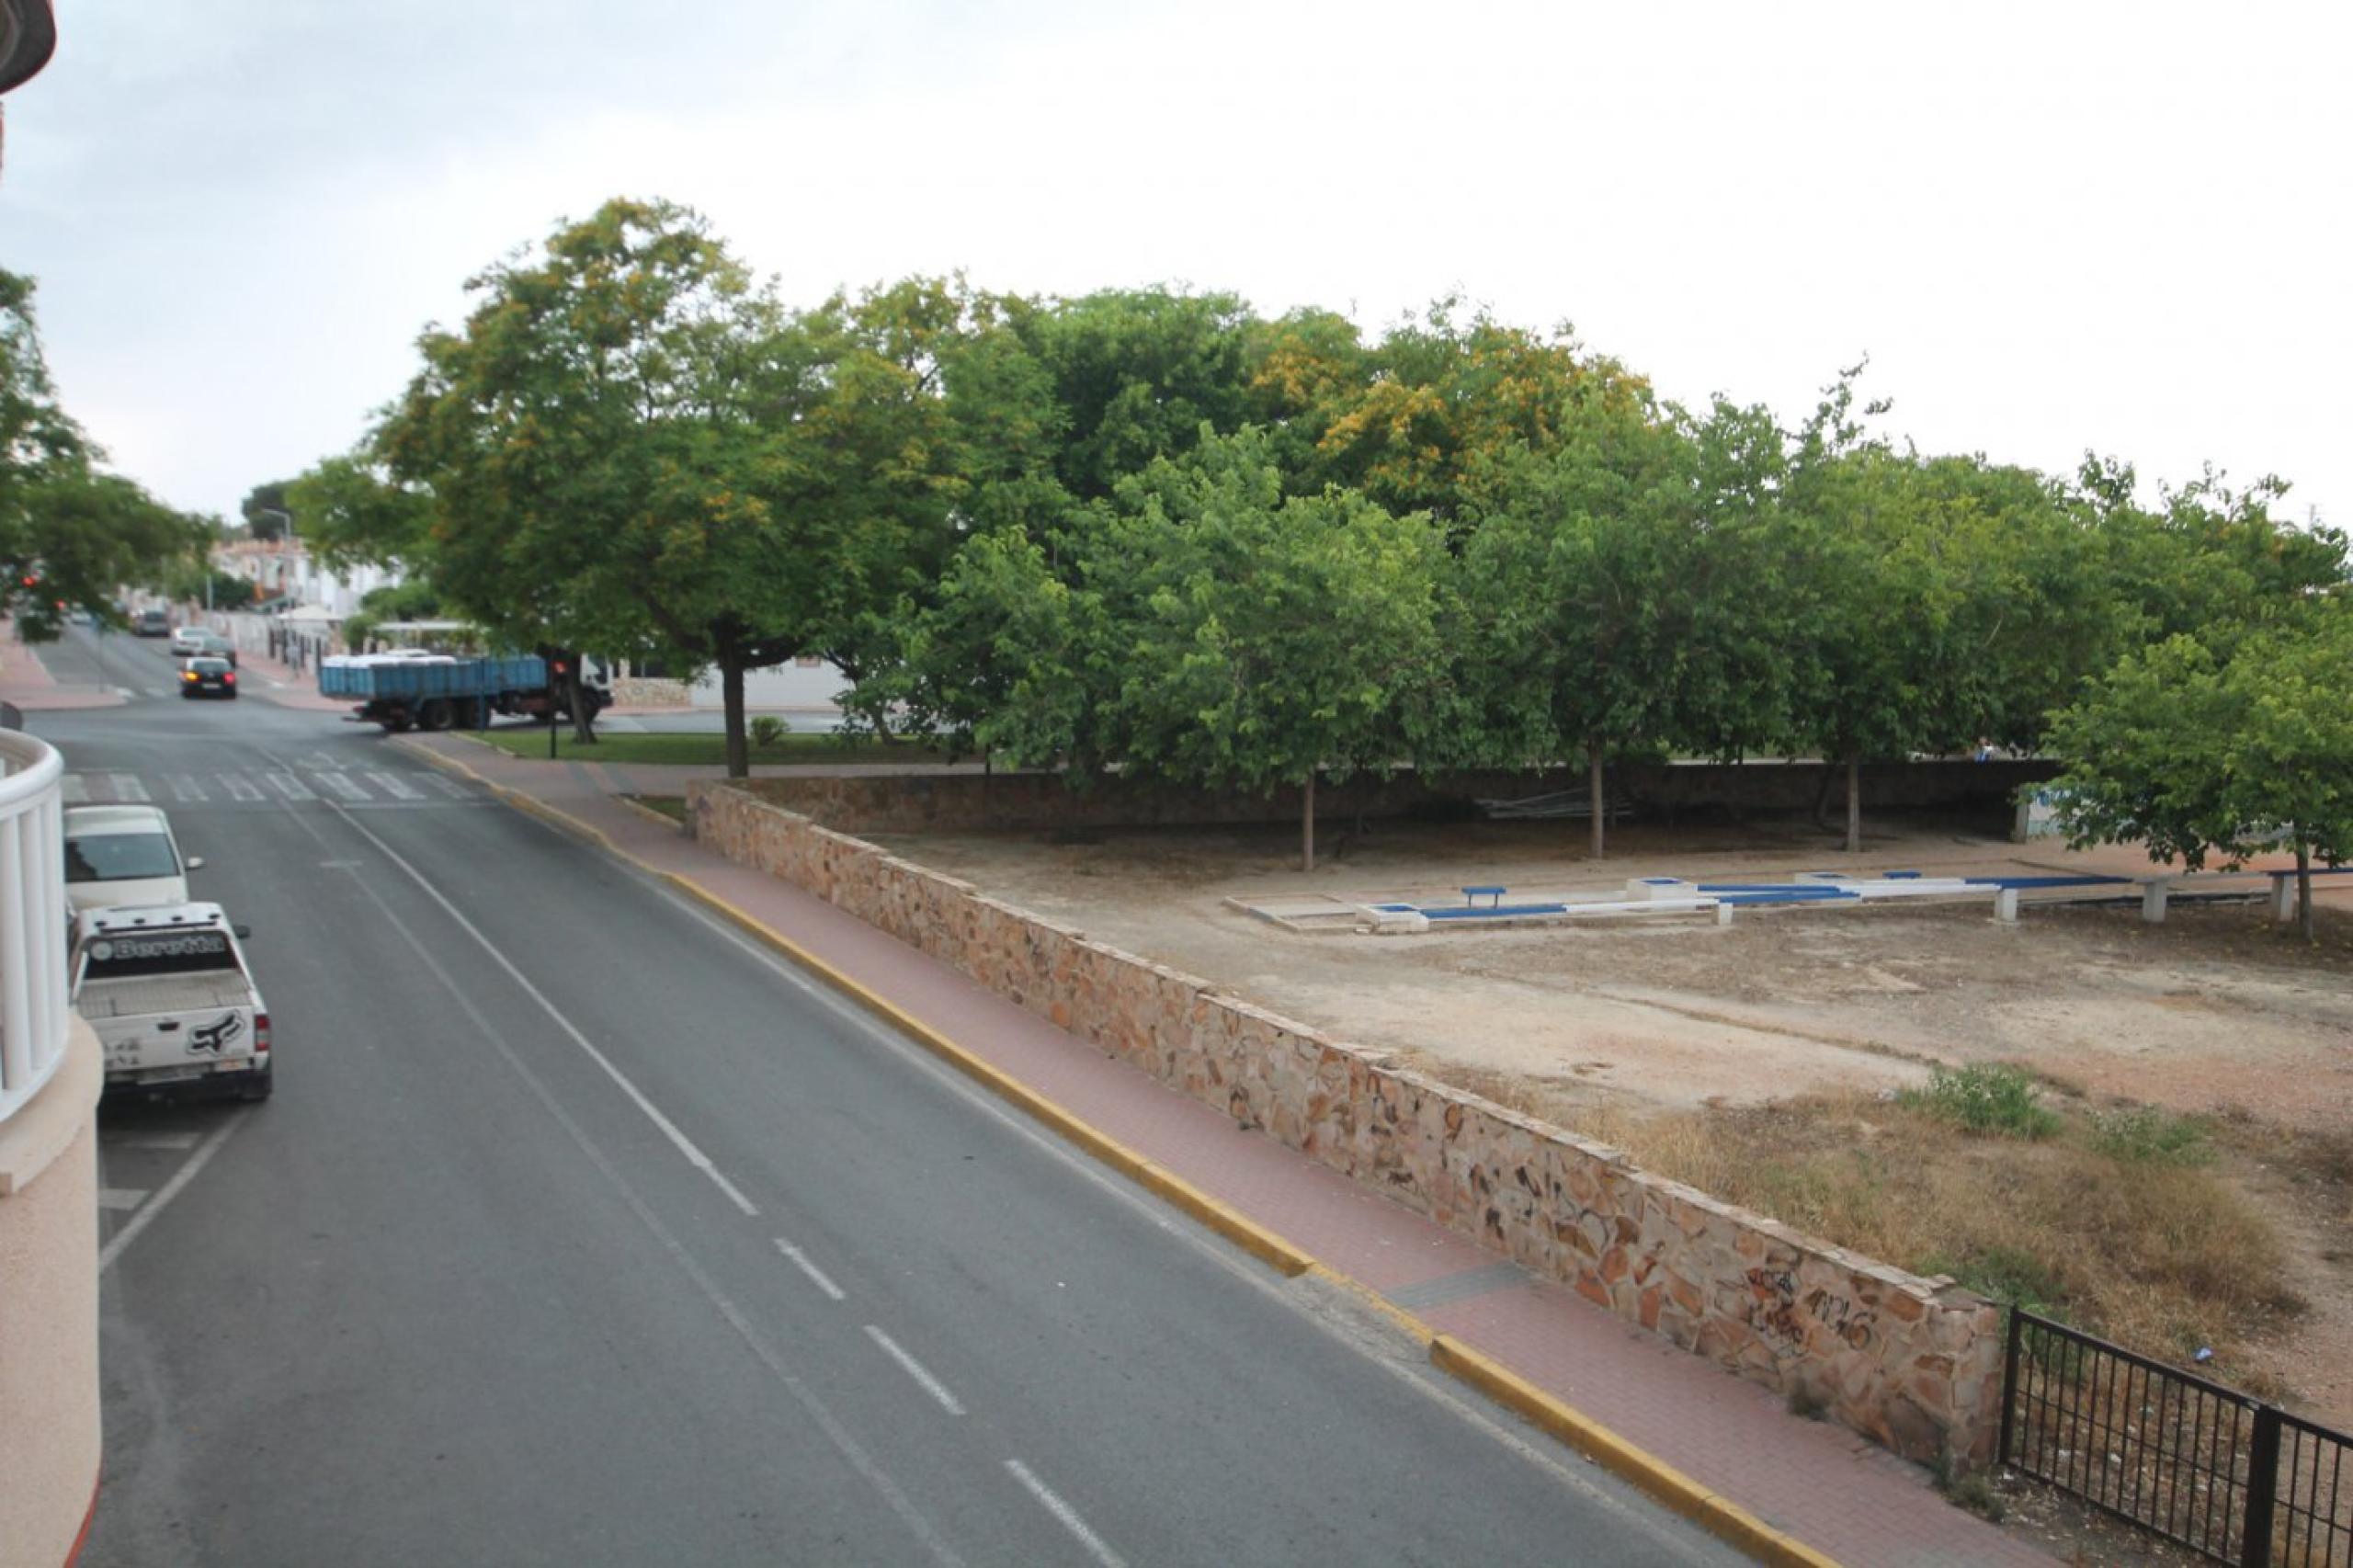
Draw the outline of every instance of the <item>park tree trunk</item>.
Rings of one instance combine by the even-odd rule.
[[[1306,778],[1303,790],[1302,830],[1302,860],[1303,872],[1312,872],[1314,867],[1314,824],[1315,775],[1312,768]]]
[[[741,655],[733,648],[722,653],[718,659],[722,680],[726,777],[738,779],[748,778],[749,767],[745,706],[745,673]]]
[[[1850,854],[1860,854],[1862,847],[1862,837],[1859,781],[1859,756],[1850,755],[1847,761],[1847,828],[1846,851]]]
[[[587,700],[588,686],[585,679],[582,657],[574,651],[568,659],[565,697],[566,706],[573,723],[575,744],[595,744],[597,738],[594,732],[594,714]]]
[[[2299,922],[2301,934],[2308,943],[2316,943],[2316,919],[2312,885],[2310,846],[2299,824],[2294,828],[2297,837],[2296,848]]]
[[[1590,839],[1590,857],[1597,861],[1606,856],[1605,762],[1602,744],[1598,737],[1588,737],[1589,804],[1591,811]]]

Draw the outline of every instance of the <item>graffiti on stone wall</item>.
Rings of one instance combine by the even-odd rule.
[[[1867,1349],[1873,1341],[1877,1311],[1818,1287],[1800,1296],[1792,1270],[1758,1267],[1746,1270],[1745,1278],[1756,1307],[1752,1322],[1762,1333],[1790,1347],[1803,1346],[1809,1324],[1817,1324],[1856,1350]]]

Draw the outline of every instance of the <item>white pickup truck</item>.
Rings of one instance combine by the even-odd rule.
[[[219,904],[193,903],[89,910],[78,916],[72,961],[72,1001],[104,1047],[106,1089],[110,1093],[233,1096],[250,1102],[268,1099],[273,1086],[268,1016],[237,940],[244,932],[231,926]]]

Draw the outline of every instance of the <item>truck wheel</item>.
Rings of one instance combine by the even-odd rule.
[[[381,726],[386,733],[400,733],[408,732],[413,726],[411,721],[404,717],[400,719],[380,721]]]
[[[417,722],[419,727],[428,732],[447,731],[452,721],[452,709],[446,699],[433,699],[425,703],[418,713]]]

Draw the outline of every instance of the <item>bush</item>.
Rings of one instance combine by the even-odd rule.
[[[765,747],[779,744],[790,729],[786,721],[773,715],[758,715],[750,720],[747,727],[748,738],[753,745]]]
[[[2065,1290],[2055,1271],[2029,1251],[1997,1244],[1985,1247],[1957,1262],[1938,1256],[1922,1263],[1917,1272],[1928,1275],[1949,1275],[1964,1287],[2006,1306],[2015,1306],[2047,1318],[2065,1322],[2068,1316],[2062,1307]]]
[[[2059,1114],[2040,1103],[2039,1088],[2031,1076],[2018,1067],[2004,1064],[1982,1064],[1953,1070],[1935,1067],[1926,1088],[1905,1091],[1898,1097],[1903,1104],[1974,1132],[2041,1140],[2054,1135],[2063,1124]]]
[[[2089,1143],[2097,1152],[2121,1163],[2193,1165],[2208,1164],[2215,1157],[2206,1125],[2200,1118],[2178,1116],[2155,1107],[2140,1107],[2104,1113],[2094,1113],[2090,1119]]]

